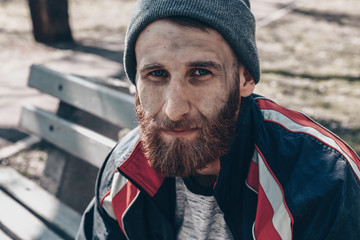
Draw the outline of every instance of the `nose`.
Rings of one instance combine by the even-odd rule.
[[[186,90],[182,85],[181,87],[181,83],[177,83],[179,84],[170,84],[168,91],[166,95],[166,101],[164,105],[163,110],[170,120],[175,121],[176,121],[180,120],[190,112],[190,104],[187,98],[188,94],[187,95]]]

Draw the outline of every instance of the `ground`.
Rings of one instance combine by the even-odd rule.
[[[360,8],[359,0],[319,0],[315,1],[303,0],[301,4],[293,11],[275,22],[258,29],[257,34],[258,43],[261,59],[262,75],[260,83],[256,88],[256,93],[266,96],[286,107],[303,112],[321,123],[341,137],[353,147],[360,154],[360,20],[359,14]],[[99,46],[107,43],[110,47],[114,45],[115,50],[122,47],[122,42],[126,26],[134,1],[96,0],[89,1],[81,0],[70,0],[70,21],[74,37],[79,45],[65,45],[50,46],[37,43],[33,40],[31,33],[31,24],[26,0],[0,0],[0,60],[3,64],[0,68],[0,81],[9,81],[8,77],[15,71],[26,69],[33,63],[40,63],[63,57],[74,52],[81,45]],[[0,160],[1,165],[9,165],[14,167],[36,181],[40,177],[47,155],[47,145],[43,143],[9,158]],[[12,83],[14,87],[24,87],[25,81]],[[114,60],[121,60],[121,57],[115,57]],[[9,95],[9,101],[15,96]],[[3,97],[8,96],[5,91]],[[20,76],[26,78],[26,74]]]
[[[258,45],[262,59],[262,84],[258,86],[258,92],[262,93],[289,108],[301,111],[323,124],[341,137],[360,153],[360,120],[359,116],[360,96],[360,18],[358,14],[360,6],[356,0],[350,1],[333,0],[327,1],[307,1],[300,7],[280,20],[259,30],[258,35]]]

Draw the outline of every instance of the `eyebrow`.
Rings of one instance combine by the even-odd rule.
[[[142,68],[138,71],[143,72],[153,70],[161,68],[165,68],[163,67],[165,66],[159,63],[155,62],[153,63],[147,64],[141,67]]]
[[[211,68],[215,69],[219,71],[223,71],[223,66],[215,62],[211,61],[195,61],[187,64],[188,67],[199,68]]]
[[[223,66],[213,61],[196,61],[192,62],[186,63],[187,67],[198,68],[211,68],[215,69],[219,71],[223,71]],[[166,67],[164,65],[156,62],[152,63],[146,64],[145,65],[141,67],[139,71],[142,72],[154,70]]]

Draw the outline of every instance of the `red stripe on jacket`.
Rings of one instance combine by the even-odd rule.
[[[129,180],[122,189],[116,194],[112,200],[112,204],[114,209],[114,212],[120,227],[124,233],[125,234],[124,226],[123,225],[122,219],[127,210],[134,200],[137,195],[139,191]]]

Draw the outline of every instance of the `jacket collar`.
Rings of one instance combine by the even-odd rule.
[[[140,141],[138,141],[133,150],[127,159],[119,165],[119,170],[134,182],[138,186],[144,190],[153,198],[161,186],[165,178],[163,174],[156,172],[148,163],[148,161],[143,152]]]

